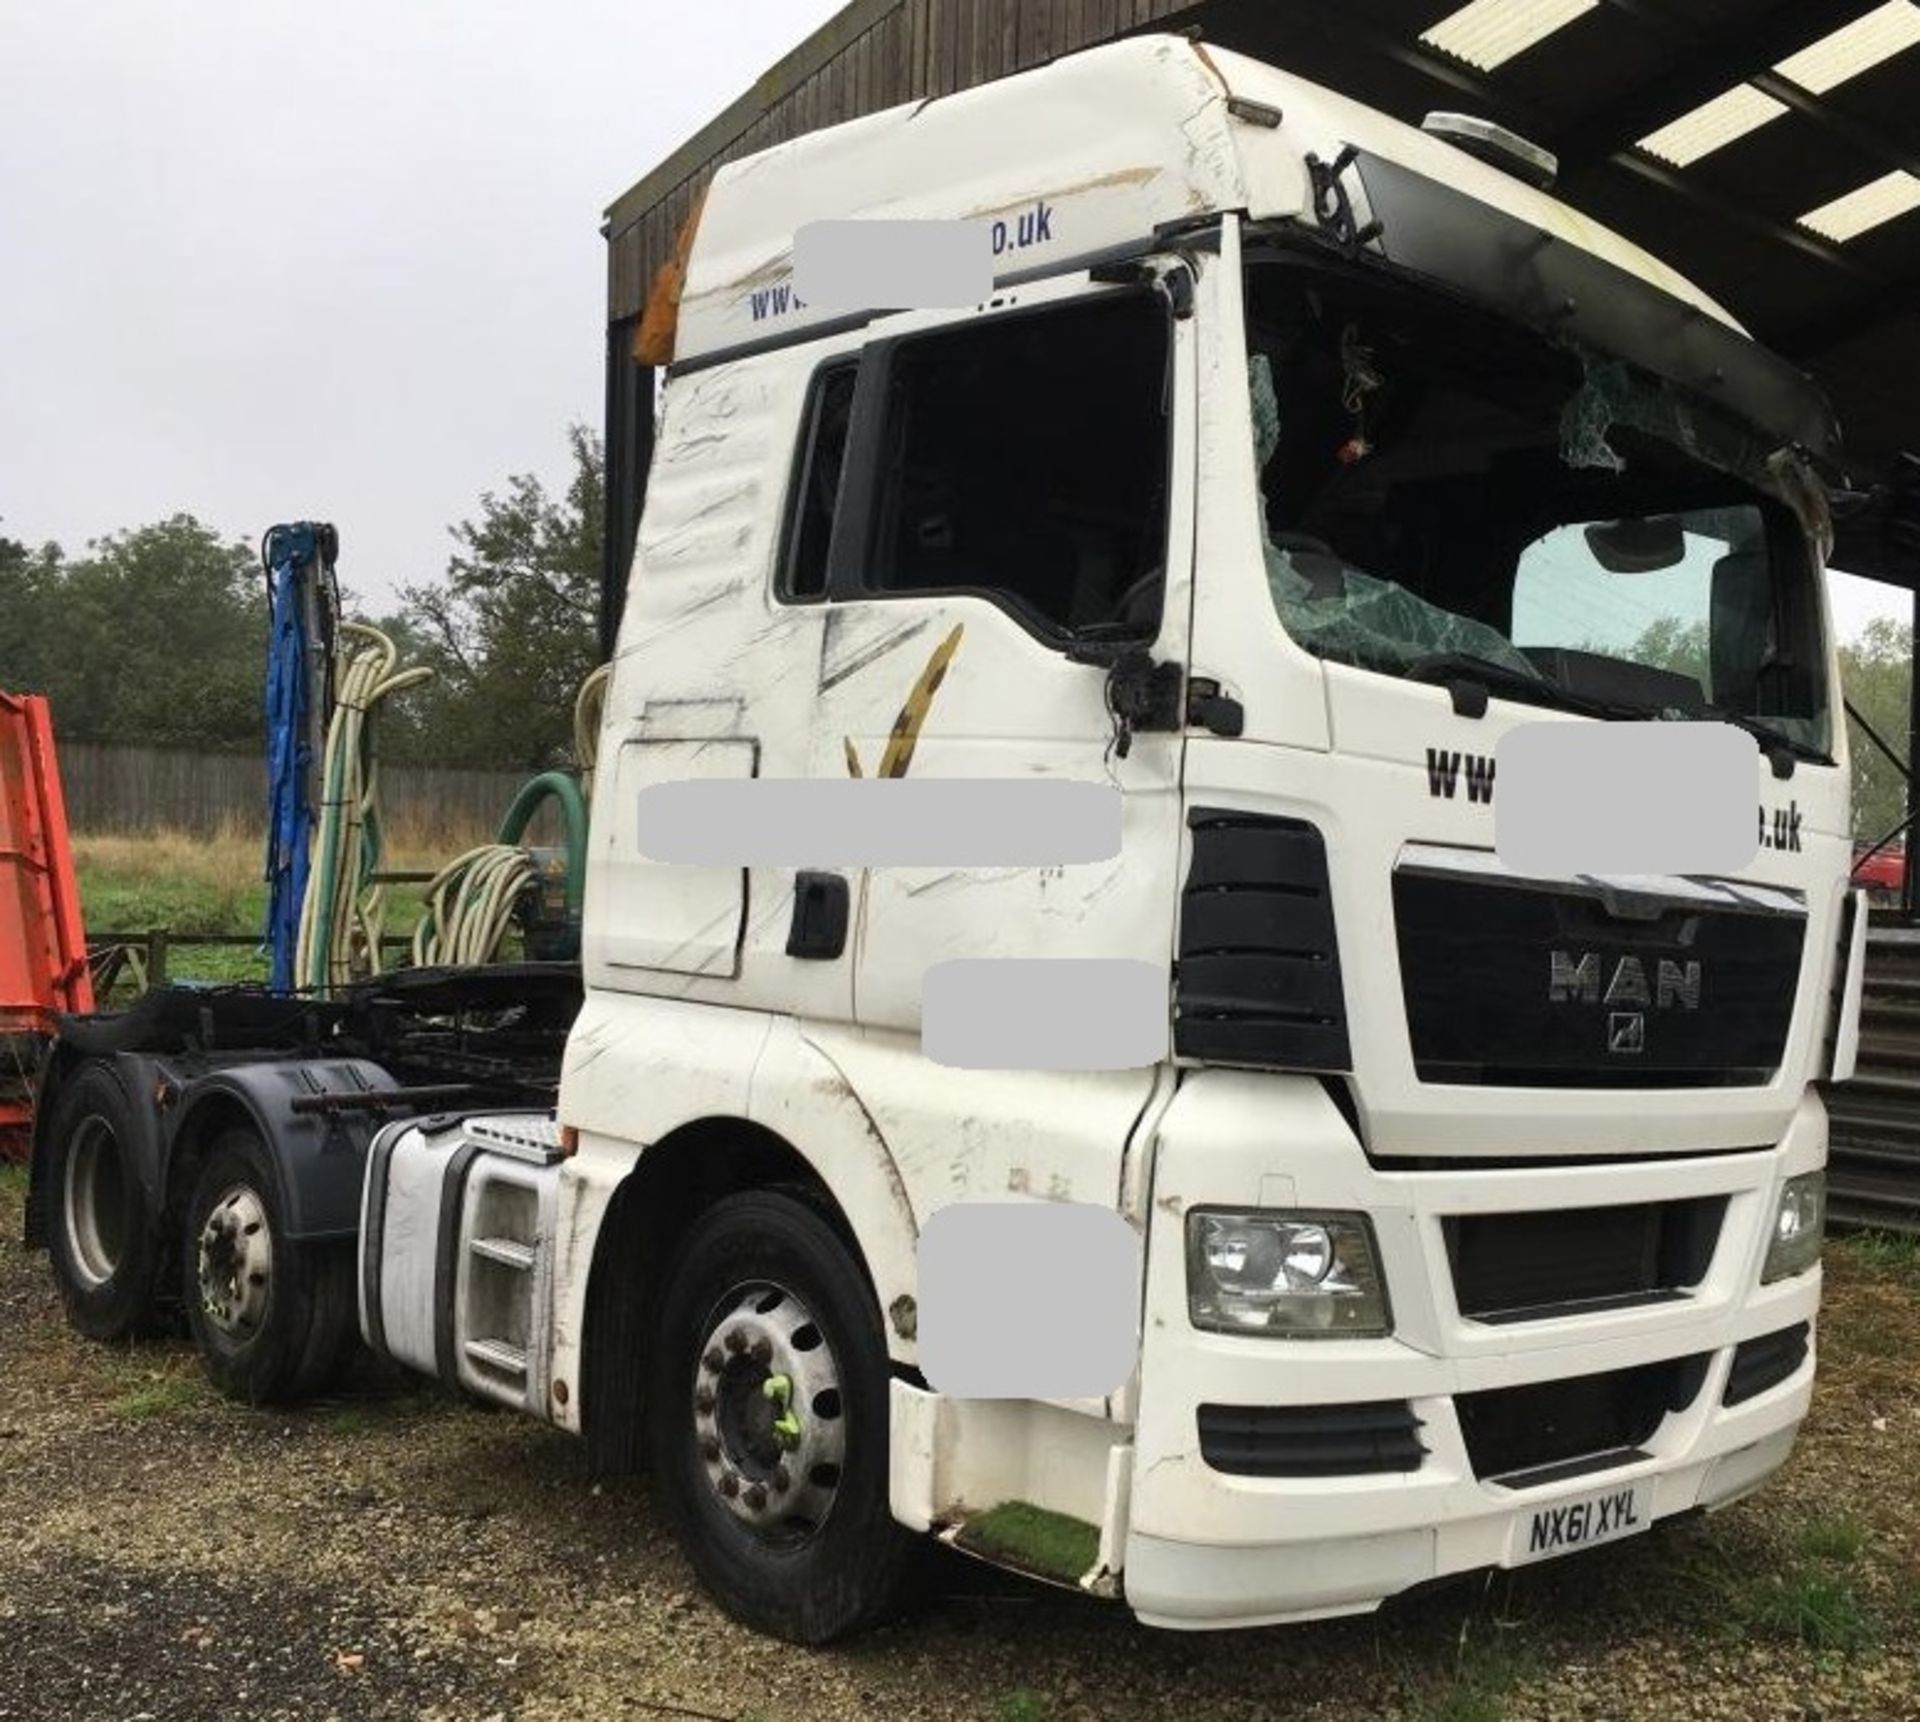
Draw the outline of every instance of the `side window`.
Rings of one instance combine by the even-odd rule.
[[[813,377],[803,421],[778,586],[779,596],[791,601],[805,601],[825,596],[829,549],[845,458],[858,368],[857,361],[847,360],[826,365]]]
[[[988,592],[1045,632],[1096,629],[1151,636],[1158,628],[1164,579],[1170,451],[1168,317],[1159,296],[1128,293],[901,340],[893,349],[872,500],[872,531],[860,570],[860,585],[873,593]]]

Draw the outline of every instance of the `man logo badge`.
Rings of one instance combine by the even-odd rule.
[[[1609,1014],[1608,1029],[1608,1051],[1612,1054],[1638,1054],[1645,1050],[1645,1015],[1640,1012],[1614,1012]]]

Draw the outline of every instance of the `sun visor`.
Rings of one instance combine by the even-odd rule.
[[[1373,220],[1380,224],[1379,249],[1396,266],[1440,281],[1530,326],[1609,354],[1727,408],[1784,443],[1796,444],[1836,476],[1842,469],[1841,434],[1832,408],[1818,387],[1792,365],[1710,315],[1577,245],[1384,157],[1358,151],[1355,160]]]

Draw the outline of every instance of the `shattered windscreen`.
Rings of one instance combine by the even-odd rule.
[[[1248,370],[1269,589],[1290,636],[1317,656],[1388,674],[1435,680],[1476,671],[1496,695],[1614,716],[1726,717],[1817,758],[1830,748],[1824,649],[1817,581],[1822,525],[1797,462],[1716,408],[1605,355],[1555,345],[1520,326],[1439,295],[1279,261],[1248,269]]]

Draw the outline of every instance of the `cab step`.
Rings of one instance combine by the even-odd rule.
[[[464,1351],[467,1359],[480,1367],[504,1375],[525,1379],[528,1371],[528,1356],[526,1350],[500,1340],[488,1338],[477,1338],[466,1341]]]
[[[533,1268],[537,1254],[536,1246],[502,1237],[476,1237],[471,1240],[469,1247],[473,1255],[517,1271],[528,1272]]]

